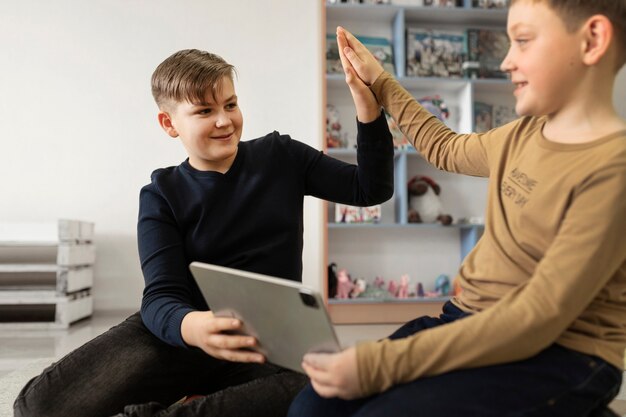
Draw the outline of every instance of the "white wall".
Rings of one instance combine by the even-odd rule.
[[[244,140],[256,137],[276,129],[319,148],[322,141],[322,8],[318,0],[257,0],[253,1],[163,0],[28,0],[0,2],[0,124],[3,128],[0,151],[0,222],[52,220],[58,218],[72,218],[95,221],[97,237],[97,260],[94,292],[96,309],[135,308],[139,306],[143,283],[136,247],[136,224],[139,188],[148,182],[153,169],[180,163],[185,157],[182,146],[163,133],[156,123],[156,108],[151,97],[149,79],[155,67],[175,50],[197,48],[216,52],[238,68],[237,91],[244,116]],[[305,280],[316,287],[321,269],[320,204],[310,199],[306,207]]]
[[[0,222],[23,221],[45,221],[62,217],[88,220],[96,222],[98,257],[94,292],[97,309],[134,308],[139,305],[143,282],[139,266],[135,238],[138,191],[148,181],[152,169],[179,163],[185,156],[180,144],[166,136],[156,124],[156,108],[150,95],[149,78],[156,65],[175,50],[193,47],[218,53],[237,67],[239,72],[238,93],[245,118],[244,138],[252,138],[276,129],[317,147],[322,145],[322,21],[321,0],[231,0],[225,1],[181,0],[174,2],[162,0],[26,0],[0,2],[0,125],[3,129],[0,150]],[[320,286],[322,250],[320,204],[310,198],[306,207],[305,254],[305,283]],[[626,118],[626,70],[622,70],[616,88],[615,102],[621,114]]]

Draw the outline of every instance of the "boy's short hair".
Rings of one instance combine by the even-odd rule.
[[[219,56],[208,52],[195,49],[187,49],[176,52],[163,61],[154,72],[151,79],[152,93],[155,100],[160,109],[166,109],[177,103],[185,101],[195,104],[201,104],[205,102],[206,93],[210,90],[214,98],[220,87],[220,81],[227,76],[232,82],[235,68]]]
[[[596,14],[600,14],[605,16],[611,21],[614,31],[614,38],[618,48],[617,67],[618,71],[623,66],[626,61],[626,0],[532,0],[535,2],[544,2],[560,16],[565,25],[566,29],[570,32],[576,31],[585,20]],[[511,5],[520,0],[510,0]]]

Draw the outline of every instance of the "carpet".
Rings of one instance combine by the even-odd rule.
[[[13,402],[24,385],[32,378],[38,375],[48,366],[55,361],[55,358],[41,358],[32,361],[0,378],[0,417],[13,417]]]

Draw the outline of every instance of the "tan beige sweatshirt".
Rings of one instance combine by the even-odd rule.
[[[554,343],[577,351],[601,357],[617,367],[623,368],[626,343],[626,130],[583,144],[562,144],[548,141],[541,133],[545,118],[525,117],[483,134],[456,134],[423,108],[387,73],[383,73],[371,87],[378,100],[395,119],[422,156],[439,169],[468,175],[489,177],[485,233],[464,261],[457,276],[462,290],[452,303],[474,314],[466,318],[395,341],[366,342],[357,346],[359,378],[363,395],[384,391],[396,384],[457,369],[479,367],[526,359]]]

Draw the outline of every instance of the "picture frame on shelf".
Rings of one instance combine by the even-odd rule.
[[[407,32],[407,43],[406,47],[407,53],[406,72],[407,76],[424,77],[461,78],[463,74],[462,66],[465,59],[466,37],[464,31],[448,30],[439,30],[416,27],[408,27]]]
[[[377,205],[366,207],[360,207],[337,203],[335,205],[335,223],[353,224],[368,223],[378,223],[381,221],[382,213],[382,209],[381,205]]]

